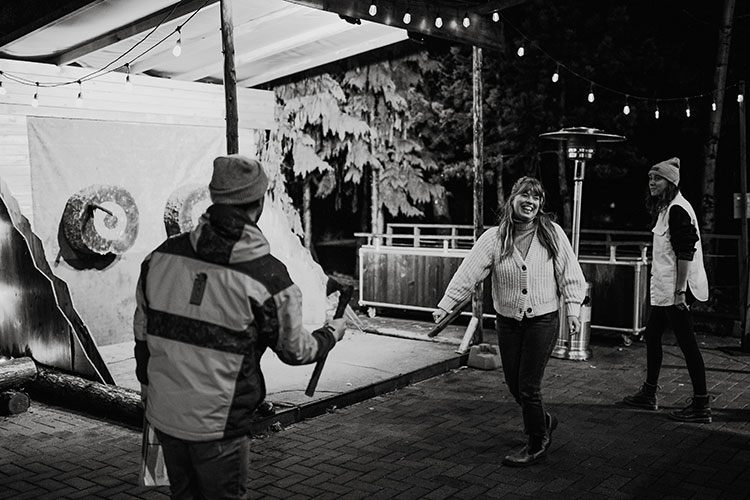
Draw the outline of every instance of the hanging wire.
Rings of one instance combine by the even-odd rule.
[[[179,4],[178,1],[172,8],[159,22],[155,27],[151,29],[147,35],[136,43],[126,51],[104,66],[77,79],[68,81],[58,82],[37,82],[6,72],[0,72],[0,74],[9,80],[24,85],[34,85],[38,87],[52,88],[64,86],[86,81],[99,77],[114,71],[119,68],[124,66],[123,64],[113,67],[111,67],[144,43],[172,16]],[[211,0],[205,0],[176,30],[163,37],[153,45],[136,56],[124,64],[129,65],[162,44],[183,27],[199,13]]]

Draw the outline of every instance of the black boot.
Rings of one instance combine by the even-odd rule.
[[[521,449],[505,457],[502,462],[504,465],[512,467],[526,467],[546,461],[549,447],[549,439],[548,435],[538,436],[530,435],[528,444]]]
[[[557,428],[558,424],[558,420],[556,416],[546,412],[545,415],[545,419],[547,435],[546,447],[548,450],[551,446],[552,440],[552,435],[553,431]]]
[[[695,423],[712,423],[712,417],[710,405],[710,395],[695,395],[694,397],[687,400],[689,404],[686,408],[669,413],[670,418],[677,421]]]
[[[656,395],[657,385],[653,385],[645,382],[635,394],[623,398],[622,403],[623,403],[629,406],[651,410],[658,410],[658,404]]]

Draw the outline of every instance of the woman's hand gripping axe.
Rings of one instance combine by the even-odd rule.
[[[333,319],[342,318],[351,299],[353,294],[354,288],[348,285],[343,285],[334,280],[329,278],[327,285],[327,295],[339,290],[339,294],[338,304],[334,314]],[[317,362],[305,392],[308,397],[312,397],[314,393],[327,358],[327,354]]]

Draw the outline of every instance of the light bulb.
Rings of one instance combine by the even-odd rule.
[[[525,54],[525,48],[522,46],[520,46],[517,50],[517,54],[519,57],[523,57]]]
[[[629,115],[631,110],[628,104],[625,104],[623,108],[623,112],[625,115]]]
[[[178,57],[181,55],[182,51],[182,45],[181,36],[177,41],[174,47],[172,52],[174,56],[174,57]]]
[[[655,119],[657,119],[658,120],[660,116],[660,112],[658,106],[657,106],[654,113]]]
[[[39,105],[38,92],[35,92],[35,93],[32,100],[32,106],[36,109]]]
[[[744,95],[741,93],[737,95],[737,102],[739,103],[743,103],[744,101]]]
[[[552,76],[551,79],[553,83],[557,83],[559,80],[559,64]]]
[[[593,90],[591,90],[588,95],[587,99],[589,103],[593,103],[595,100],[595,96]]]
[[[443,25],[443,21],[441,16],[439,15],[438,15],[435,20],[435,25],[437,28],[441,28]]]
[[[76,107],[82,107],[83,105],[83,99],[82,92],[79,91],[77,98],[75,103]]]
[[[686,99],[686,106],[685,113],[688,118],[691,116],[691,110],[689,104],[689,103]]]
[[[374,2],[370,4],[370,6],[368,12],[370,16],[375,16],[377,13],[377,7],[375,3]]]
[[[498,12],[493,12],[492,17],[493,22],[498,22],[500,18],[500,16]]]
[[[3,85],[2,81],[0,81],[0,95],[6,95],[6,89]]]
[[[404,14],[403,19],[404,24],[409,24],[411,21],[411,15],[409,11],[407,10],[408,11]]]
[[[712,111],[716,111],[717,109],[717,105],[715,101],[713,101],[711,107]]]
[[[468,13],[466,13],[463,19],[462,26],[463,24],[464,28],[468,28],[471,24],[470,17],[469,19]]]
[[[130,74],[127,74],[125,79],[126,89],[130,91],[133,87],[133,84],[131,80]]]

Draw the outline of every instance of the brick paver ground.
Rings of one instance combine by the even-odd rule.
[[[645,345],[638,343],[622,349],[601,339],[592,342],[594,357],[585,363],[551,359],[545,382],[545,401],[560,418],[548,463],[522,470],[500,466],[504,454],[522,445],[520,412],[503,385],[501,372],[464,368],[291,426],[254,439],[251,469],[252,499],[338,499],[405,500],[418,499],[750,499],[750,356],[731,356],[717,347],[737,344],[737,340],[701,336],[711,392],[716,396],[713,425],[680,424],[667,419],[665,411],[682,405],[692,391],[679,349],[671,344],[665,349],[660,412],[625,409],[612,404],[639,387],[644,373]],[[0,419],[0,499],[164,499],[168,496],[165,488],[149,489],[136,487],[140,439],[138,430],[35,402],[27,413]]]

